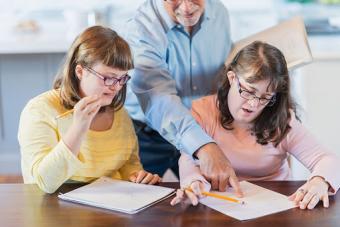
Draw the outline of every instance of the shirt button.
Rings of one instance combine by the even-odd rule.
[[[196,62],[195,61],[191,63],[193,64],[191,65],[196,66]]]
[[[197,86],[193,86],[192,89],[196,91],[197,90]]]

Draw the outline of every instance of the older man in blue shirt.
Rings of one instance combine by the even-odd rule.
[[[136,97],[129,92],[126,107],[134,121],[140,145],[140,156],[145,169],[162,175],[167,168],[171,168],[178,173],[178,164],[179,150],[199,159],[201,170],[207,179],[211,181],[213,189],[225,190],[228,184],[235,188],[237,193],[241,193],[236,175],[230,164],[214,141],[195,121],[189,111],[192,100],[215,92],[218,80],[217,75],[231,49],[230,29],[228,13],[223,4],[217,0],[147,0],[138,10],[133,19],[128,22],[127,32],[125,36],[133,51],[135,68],[132,73],[131,87],[138,99],[140,106],[138,105]]]

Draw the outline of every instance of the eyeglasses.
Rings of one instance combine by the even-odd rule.
[[[258,100],[259,103],[264,106],[273,106],[275,104],[276,100],[276,94],[273,95],[270,99],[256,96],[255,94],[250,92],[246,90],[241,88],[240,82],[238,76],[236,76],[237,80],[238,91],[241,97],[248,100],[254,100],[254,99]]]
[[[89,67],[85,66],[84,68],[94,75],[103,80],[105,86],[113,86],[117,84],[118,83],[122,86],[126,84],[131,77],[127,74],[127,73],[118,78],[114,77],[111,77],[105,76],[101,74]]]

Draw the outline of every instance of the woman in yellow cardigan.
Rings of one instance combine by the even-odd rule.
[[[36,183],[44,192],[53,193],[66,181],[90,182],[102,176],[107,176],[118,179],[128,180],[138,183],[154,184],[160,181],[159,175],[144,172],[139,158],[137,140],[131,120],[123,106],[126,94],[126,83],[130,78],[127,71],[133,68],[132,56],[128,44],[111,29],[99,26],[95,26],[87,29],[75,39],[67,55],[63,65],[54,84],[54,89],[46,92],[30,100],[21,114],[18,136],[21,152],[21,165],[23,178],[25,183]]]

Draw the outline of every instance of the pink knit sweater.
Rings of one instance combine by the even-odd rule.
[[[287,135],[276,148],[273,144],[263,145],[256,143],[247,143],[239,140],[233,135],[232,131],[226,130],[221,126],[219,119],[219,111],[216,105],[216,95],[201,98],[192,103],[192,114],[196,120],[201,126],[216,142],[230,161],[240,181],[241,180],[291,180],[291,173],[287,158],[289,154],[294,156],[307,168],[311,171],[310,179],[314,176],[323,176],[331,186],[332,194],[338,190],[340,186],[340,175],[338,171],[340,164],[340,158],[333,153],[326,151],[306,129],[294,116],[290,123],[291,129]],[[198,167],[199,163],[183,152],[179,162],[181,183],[182,187],[188,187],[193,180],[200,180],[205,182],[207,188],[211,186],[202,176]]]

